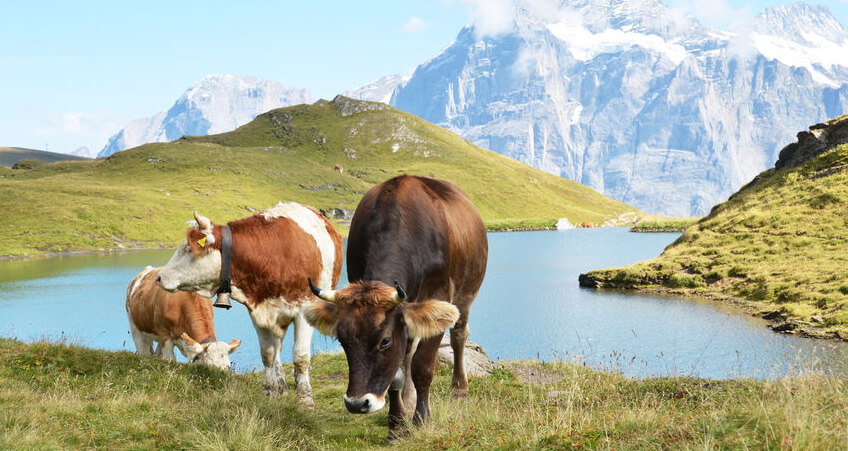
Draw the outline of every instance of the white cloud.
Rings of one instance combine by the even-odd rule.
[[[120,130],[125,121],[108,108],[96,111],[90,112],[71,112],[46,114],[42,122],[32,130],[33,134],[39,137],[48,144],[51,151],[64,152],[70,152],[81,147],[86,147],[99,150],[106,142],[110,136]]]
[[[420,32],[426,30],[430,28],[430,24],[427,23],[418,18],[413,16],[401,27],[401,31],[409,33],[413,33]]]
[[[685,14],[693,16],[708,27],[737,32],[741,29],[749,29],[754,19],[754,15],[750,4],[745,4],[739,8],[735,8],[726,0],[677,0],[672,2],[672,7]]]
[[[466,7],[468,16],[471,23],[479,36],[494,36],[509,31],[513,29],[516,10],[516,6],[513,0],[459,0],[460,4]]]

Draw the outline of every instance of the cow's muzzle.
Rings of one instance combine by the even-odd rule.
[[[345,395],[344,398],[344,404],[347,411],[356,414],[364,414],[377,411],[383,408],[385,404],[385,400],[384,397],[380,398],[370,393],[363,396],[355,398],[350,398]]]

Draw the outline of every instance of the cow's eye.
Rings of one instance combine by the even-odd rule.
[[[379,345],[378,350],[382,351],[386,349],[391,346],[392,341],[391,337],[386,337],[381,340],[381,341]]]

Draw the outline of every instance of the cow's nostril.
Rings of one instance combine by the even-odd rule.
[[[157,283],[161,283],[161,276],[157,275],[156,279]]]
[[[363,403],[363,407],[367,408],[368,406],[369,408],[370,400],[367,398],[366,398]]]

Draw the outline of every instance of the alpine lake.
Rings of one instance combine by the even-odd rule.
[[[636,378],[659,376],[690,376],[719,379],[730,378],[772,378],[812,371],[838,375],[848,374],[848,344],[815,340],[773,333],[760,320],[720,306],[688,299],[579,288],[578,275],[591,269],[623,266],[655,257],[680,234],[671,233],[629,233],[625,227],[555,231],[489,233],[489,258],[486,278],[470,313],[471,340],[481,345],[495,362],[530,359],[572,362],[598,370],[619,373]],[[45,340],[108,350],[134,351],[125,309],[127,285],[146,265],[164,266],[174,251],[154,250],[0,261],[0,336],[25,341]],[[230,356],[237,373],[262,369],[256,335],[245,307],[235,302],[231,310],[214,309],[218,340],[242,339],[242,345]],[[337,341],[316,331],[312,343],[313,353],[342,351]],[[291,361],[292,327],[283,342],[282,361]],[[344,268],[340,287],[347,283]]]

